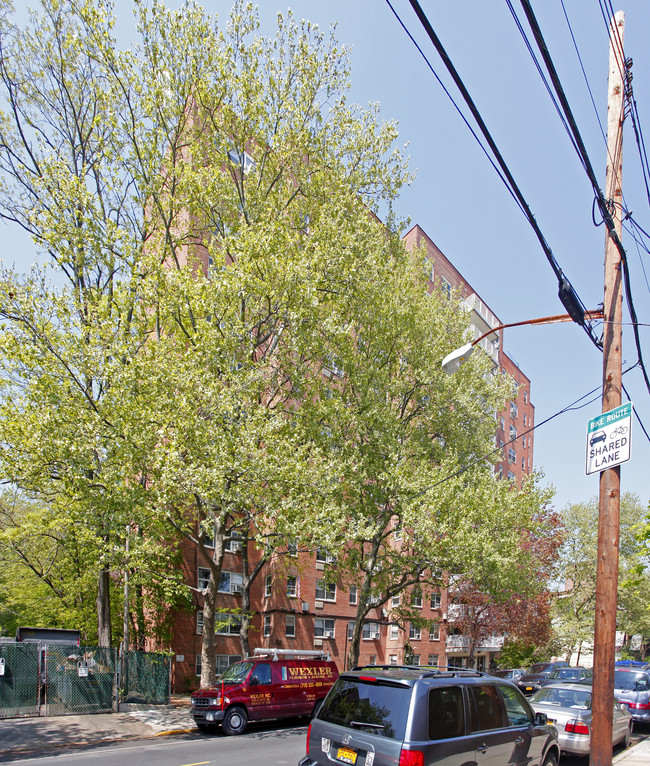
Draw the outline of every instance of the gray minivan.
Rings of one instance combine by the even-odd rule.
[[[512,683],[476,671],[453,668],[441,670],[404,666],[366,666],[340,675],[308,729],[306,754],[298,766],[323,766],[333,764],[348,764],[352,766],[455,766],[489,759],[491,766],[557,766],[559,756],[558,735],[543,713],[534,713],[527,700]]]

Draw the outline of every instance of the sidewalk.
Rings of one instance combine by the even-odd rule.
[[[169,705],[122,705],[120,713],[24,718],[0,719],[0,764],[7,762],[5,758],[32,754],[69,747],[190,732],[196,728],[190,714],[189,704],[178,703]]]
[[[613,759],[612,764],[618,766],[648,766],[650,763],[650,737],[647,737],[640,742],[632,747],[630,747],[616,755]]]

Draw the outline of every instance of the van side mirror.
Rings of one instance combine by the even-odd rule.
[[[536,726],[542,726],[548,724],[548,718],[546,713],[540,712],[536,712],[534,718],[534,722]]]

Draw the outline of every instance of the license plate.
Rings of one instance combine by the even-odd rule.
[[[339,747],[337,753],[337,759],[345,763],[354,765],[356,762],[357,754],[354,750],[347,748],[343,747]]]

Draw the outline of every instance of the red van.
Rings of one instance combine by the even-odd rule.
[[[330,688],[338,677],[338,669],[328,656],[316,651],[282,650],[270,650],[256,649],[254,656],[233,664],[219,677],[214,687],[199,689],[191,694],[192,717],[201,731],[211,730],[220,723],[225,733],[229,735],[242,734],[246,729],[248,721],[298,716],[311,716],[316,712]]]

